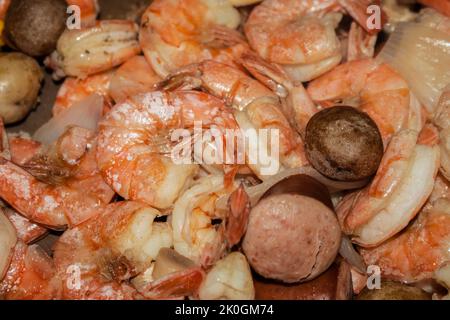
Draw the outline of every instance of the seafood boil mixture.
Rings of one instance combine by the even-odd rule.
[[[0,0],[0,299],[164,299],[303,300],[450,299],[450,69],[450,2],[446,0],[163,0],[141,1],[127,18],[103,16],[107,1],[85,0]],[[44,78],[58,87],[50,119],[36,131],[20,132],[14,128],[43,107],[42,90]]]

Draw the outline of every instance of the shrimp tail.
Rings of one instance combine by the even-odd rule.
[[[282,68],[265,60],[254,53],[249,51],[243,53],[238,62],[251,74],[269,88],[280,97],[284,98],[288,96],[289,90],[292,86],[288,77]]]
[[[251,205],[250,204],[250,199],[244,188],[243,184],[241,183],[240,187],[233,192],[230,196],[229,201],[229,214],[226,225],[225,234],[225,238],[227,242],[228,247],[230,248],[239,243],[246,231],[248,223]]]
[[[292,126],[303,136],[307,124],[313,115],[319,111],[315,105],[301,82],[293,82],[288,76],[282,68],[275,64],[270,63],[250,52],[247,52],[241,56],[240,62],[252,75],[270,89],[282,99],[282,110]]]
[[[204,271],[199,267],[195,267],[189,269],[169,274],[160,279],[152,282],[148,285],[140,289],[141,294],[147,299],[174,299],[197,295],[198,290],[205,276]]]
[[[209,33],[210,39],[204,42],[208,47],[220,49],[232,47],[240,44],[242,45],[246,45],[246,42],[243,36],[237,30],[233,29],[223,26],[218,25],[214,25],[210,30],[210,35]]]
[[[339,0],[339,4],[342,6],[365,31],[372,35],[377,33],[382,30],[383,26],[387,21],[387,17],[386,13],[382,10],[381,1],[379,0]],[[378,9],[380,14],[379,19],[380,24],[372,26],[371,22],[371,14],[378,13],[374,10],[370,10],[372,6],[376,6]]]

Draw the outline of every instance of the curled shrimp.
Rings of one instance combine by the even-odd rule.
[[[171,218],[173,232],[174,248],[177,252],[203,266],[211,266],[226,254],[226,250],[239,242],[246,230],[249,212],[249,200],[242,188],[234,186],[226,188],[223,175],[210,175],[200,179],[175,202]],[[217,208],[216,203],[221,197],[231,192],[229,211]],[[221,223],[213,223],[215,219]],[[229,188],[235,189],[232,193]]]
[[[39,246],[35,245],[28,246],[17,238],[14,228],[1,210],[0,213],[0,299],[9,299],[13,300],[22,299],[58,299],[60,295],[60,282],[56,275],[56,271],[52,260]]]
[[[55,229],[60,229],[80,223],[90,218],[98,208],[110,202],[114,193],[104,181],[98,171],[95,158],[96,148],[85,129],[72,128],[68,130],[56,143],[53,150],[52,149],[47,153],[39,153],[23,166],[26,170],[6,159],[0,159],[0,196],[21,214],[33,222]],[[86,147],[92,143],[91,148]]]
[[[250,267],[245,256],[239,252],[232,252],[224,258],[217,262],[207,274],[205,279],[199,289],[199,298],[202,300],[221,300],[225,299],[230,300],[253,300],[255,297],[255,291]]]
[[[58,91],[54,105],[52,110],[53,116],[57,116],[77,103],[87,98],[93,94],[101,95],[104,99],[104,114],[112,107],[112,101],[109,92],[110,83],[114,73],[110,71],[105,72],[86,77],[85,79],[79,79],[71,77],[66,78],[62,85],[60,87]]]
[[[282,112],[281,100],[276,94],[256,80],[234,67],[208,60],[201,63],[188,66],[181,69],[167,79],[165,83],[175,82],[181,77],[187,81],[191,81],[193,86],[197,85],[223,100],[228,105],[233,107],[235,117],[241,129],[275,129],[279,132],[279,149],[281,164],[289,168],[299,167],[307,163],[300,137],[294,130]],[[265,165],[260,161],[247,164],[259,178],[264,178],[263,170]],[[271,144],[278,142],[268,141],[268,146],[258,142],[258,148],[269,151],[265,154],[270,154]]]
[[[5,158],[19,165],[23,165],[37,154],[41,148],[40,144],[30,139],[29,137],[21,135],[8,136],[7,144],[4,143],[2,153]],[[49,231],[44,227],[34,223],[11,208],[4,207],[3,212],[14,227],[18,239],[25,244],[29,244],[36,241],[45,236]],[[6,133],[3,128],[3,134],[5,137]],[[8,152],[4,153],[6,149]]]
[[[402,130],[393,137],[384,155],[377,173],[371,185],[362,190],[346,196],[337,208],[338,217],[344,232],[353,236],[353,241],[364,247],[373,247],[392,237],[408,225],[420,210],[431,194],[439,167],[439,153],[437,131],[433,126],[427,125],[420,134],[412,130]]]
[[[153,90],[155,84],[159,82],[161,79],[153,70],[149,64],[143,56],[135,56],[127,61],[116,70],[110,82],[109,93],[116,103],[122,102],[135,95]]]
[[[172,234],[169,223],[163,222],[154,222],[155,218],[160,215],[158,211],[141,203],[135,202],[117,202],[102,209],[90,220],[76,227],[65,232],[55,244],[54,259],[58,274],[62,278],[63,288],[63,298],[70,299],[135,299],[143,296],[131,283],[130,279],[145,271],[156,258],[160,249],[172,246]]]
[[[308,85],[307,90],[313,101],[324,107],[332,106],[336,104],[350,105],[356,107],[365,112],[375,121],[386,145],[392,135],[402,129],[412,129],[420,132],[424,124],[425,116],[424,109],[410,90],[405,80],[386,64],[381,63],[373,59],[363,59],[349,62],[338,66],[329,72],[314,80]]]
[[[337,1],[306,1],[284,0],[268,0],[257,6],[250,15],[245,25],[245,32],[251,46],[261,57],[282,66],[292,79],[296,81],[308,81],[324,73],[339,64],[342,58],[341,53],[340,43],[336,35],[335,30],[342,17],[340,13],[335,12],[337,8]]]
[[[436,271],[446,262],[450,260],[450,200],[444,198],[440,198],[424,207],[424,208],[412,225],[407,228],[408,229],[397,237],[372,249],[364,249],[360,252],[367,263],[380,266],[383,276],[390,279],[403,282],[416,282],[422,280],[431,279]]]
[[[84,78],[90,75],[109,70],[121,64],[130,58],[138,54],[141,50],[137,40],[138,34],[138,27],[134,22],[122,20],[104,20],[96,22],[95,26],[79,29],[81,30],[65,30],[58,41],[56,51],[51,56],[46,59],[46,65],[54,70],[53,77],[58,79],[68,76]]]
[[[450,86],[444,90],[444,91],[440,99],[436,112],[435,111],[434,123],[439,129],[440,142],[441,156],[441,172],[450,182]]]
[[[198,170],[198,165],[193,163],[175,163],[173,158],[167,155],[171,153],[170,141],[173,130],[186,129],[192,129],[195,122],[201,122],[202,128],[209,128],[213,126],[221,130],[238,128],[232,114],[219,99],[205,93],[190,91],[181,91],[167,92],[155,91],[138,95],[116,105],[99,124],[99,141],[97,151],[97,158],[98,166],[105,180],[119,195],[128,200],[139,200],[161,209],[169,208],[175,201],[183,190],[188,186]]]
[[[142,18],[140,34],[140,41],[144,54],[154,70],[159,76],[164,77],[178,68],[190,64],[209,59],[230,63],[244,51],[248,49],[246,42],[236,30],[240,23],[240,16],[238,11],[233,7],[231,2],[218,0],[155,0],[147,9]]]
[[[325,0],[315,1],[277,0],[266,0],[252,11],[245,25],[245,33],[251,46],[261,57],[279,65],[286,71],[292,80],[304,82],[309,81],[332,69],[339,64],[342,58],[341,45],[335,31],[342,18],[342,11],[347,11],[359,21],[364,28],[366,24],[365,10],[372,1],[343,1]]]

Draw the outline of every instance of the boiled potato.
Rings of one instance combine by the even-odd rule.
[[[0,114],[5,124],[9,124],[17,122],[25,118],[35,105],[37,101],[41,83],[43,79],[43,73],[37,62],[33,59],[21,53],[0,53]]]
[[[5,20],[5,27],[4,34],[8,44],[28,55],[37,57],[47,55],[55,50],[57,41],[64,30],[66,25],[67,13],[66,15],[67,5],[64,0],[13,0],[9,8]]]

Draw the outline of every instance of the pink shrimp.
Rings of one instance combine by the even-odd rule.
[[[229,1],[206,0],[157,0],[152,2],[142,17],[140,36],[140,42],[145,56],[152,67],[159,76],[164,77],[178,68],[190,64],[200,62],[207,59],[212,59],[229,64],[233,64],[234,59],[240,56],[242,52],[248,50],[248,46],[243,38],[236,29],[240,23],[240,14]]]
[[[376,246],[392,237],[406,227],[411,220],[415,217],[427,200],[432,191],[439,167],[439,152],[437,130],[432,125],[427,125],[420,134],[411,130],[403,130],[396,134],[388,146],[377,173],[371,185],[362,190],[346,196],[337,208],[338,217],[344,232],[353,236],[353,241],[365,247],[371,247]]]
[[[68,225],[73,226],[91,217],[99,207],[110,202],[114,193],[103,180],[98,172],[95,159],[95,142],[92,142],[86,129],[70,128],[58,141],[48,153],[39,153],[23,166],[27,171],[4,158],[0,159],[0,196],[20,213],[33,222],[56,229],[61,229]],[[94,144],[86,153],[86,148],[90,143]]]
[[[79,79],[70,77],[66,79],[60,88],[57,94],[55,103],[52,111],[54,116],[56,116],[68,108],[94,94],[98,94],[104,97],[104,113],[108,112],[112,106],[112,101],[109,95],[109,86],[114,73],[111,71],[105,72],[90,76],[84,79]]]
[[[299,167],[307,163],[304,153],[300,137],[293,129],[281,110],[282,106],[280,99],[276,94],[256,80],[234,67],[206,59],[203,63],[188,66],[179,70],[173,75],[166,80],[163,84],[174,82],[184,78],[188,81],[191,81],[193,86],[198,85],[212,94],[224,100],[224,102],[235,109],[234,113],[239,125],[243,129],[277,129],[280,135],[279,141],[280,147],[279,146],[281,164],[289,168]],[[248,165],[260,178],[265,175],[263,173],[264,166],[260,163],[249,163]],[[270,148],[260,144],[258,148]]]
[[[213,265],[226,254],[228,249],[239,243],[246,231],[249,215],[249,199],[242,186],[234,184],[230,187],[225,187],[225,179],[223,175],[210,175],[197,180],[191,188],[181,195],[174,205],[171,220],[173,232],[174,248],[177,252],[203,266],[208,267]],[[218,201],[224,194],[230,194],[228,208],[218,208]],[[213,224],[213,218],[223,221],[219,224]]]
[[[383,276],[393,280],[405,282],[415,282],[427,279],[431,279],[434,273],[446,262],[450,260],[450,200],[441,198],[426,206],[423,209],[418,218],[408,229],[397,237],[373,249],[363,249],[361,253],[367,263],[380,266]]]
[[[45,62],[47,66],[54,70],[53,77],[56,79],[60,79],[66,76],[70,76],[80,78],[84,78],[91,75],[109,70],[121,64],[139,53],[141,49],[137,40],[138,34],[138,27],[133,21],[119,20],[99,20],[94,26],[80,29],[69,30],[65,30],[58,41],[56,50]]]
[[[341,11],[347,11],[360,23],[362,27],[367,29],[367,22],[366,9],[374,1],[330,0],[299,1],[293,0],[266,0],[252,11],[245,25],[245,33],[252,48],[263,58],[282,67],[294,81],[309,81],[332,69],[339,64],[342,58],[340,43],[335,32],[342,17]],[[367,30],[372,33],[380,30]]]
[[[1,210],[0,210],[0,299],[58,299],[60,296],[61,283],[56,275],[53,262],[50,258],[41,248],[36,245],[28,246],[20,240],[17,239],[14,228]]]
[[[184,91],[167,92],[156,91],[138,95],[116,105],[99,124],[99,142],[97,150],[97,156],[98,166],[108,184],[120,195],[127,200],[139,200],[161,209],[170,207],[183,189],[188,185],[197,172],[198,165],[192,163],[186,164],[176,164],[171,158],[164,155],[171,152],[170,143],[171,133],[177,129],[190,129],[194,127],[194,122],[201,122],[203,128],[209,128],[214,125],[220,130],[228,128],[235,129],[237,125],[232,114],[221,101],[205,93]]]
[[[119,202],[110,205],[103,209],[92,219],[73,229],[66,231],[55,245],[54,259],[57,270],[63,281],[63,298],[70,299],[120,299],[165,298],[194,295],[203,278],[203,271],[198,267],[194,266],[190,269],[175,273],[144,285],[138,285],[132,279],[146,271],[157,257],[159,251],[163,248],[169,248],[172,244],[172,238],[170,226],[167,222],[154,222],[155,218],[160,215],[158,211],[139,202]]]
[[[134,95],[154,90],[154,85],[162,79],[156,74],[143,56],[135,56],[126,62],[116,70],[110,82],[109,93],[116,103],[122,102]]]

